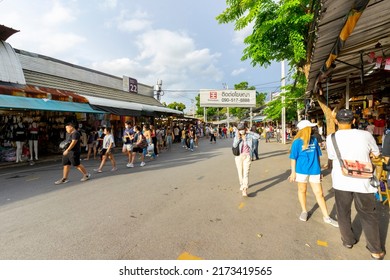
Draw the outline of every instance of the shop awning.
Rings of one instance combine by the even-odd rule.
[[[120,116],[139,116],[141,115],[142,107],[140,104],[105,98],[95,97],[94,96],[82,95],[84,97],[88,100],[92,107],[98,110],[102,110],[108,113],[109,113]]]
[[[184,113],[182,111],[176,110],[169,108],[161,106],[162,107],[151,105],[142,104],[143,111],[147,113],[147,112],[157,114],[155,115],[164,114],[170,114],[183,115]]]
[[[122,116],[126,115],[131,116],[139,116],[143,115],[148,116],[158,116],[162,114],[172,114],[183,115],[183,112],[165,107],[161,106],[161,107],[157,106],[117,100],[86,95],[81,95],[88,100],[92,107],[99,110],[103,110],[109,113]]]
[[[33,110],[52,111],[69,112],[92,113],[105,113],[104,111],[98,110],[93,109],[89,104],[85,103],[69,102],[65,102],[48,99],[34,98],[5,95],[0,94],[0,108],[8,109],[23,110]]]

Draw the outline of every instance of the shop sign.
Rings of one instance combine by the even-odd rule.
[[[129,92],[134,93],[138,93],[138,83],[136,79],[125,76],[123,76],[123,90]]]
[[[256,107],[256,90],[200,90],[200,106],[203,107],[246,107],[248,108],[252,107]]]

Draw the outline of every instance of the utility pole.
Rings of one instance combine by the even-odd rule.
[[[162,80],[158,79],[157,82],[157,83],[154,87],[154,89],[156,92],[157,99],[160,103],[160,99],[163,94],[162,91]]]
[[[285,97],[285,92],[284,88],[286,83],[285,70],[285,61],[283,60],[281,64],[281,87],[283,88],[281,93],[282,95],[282,131],[281,129],[282,137],[282,144],[286,144],[286,116]]]

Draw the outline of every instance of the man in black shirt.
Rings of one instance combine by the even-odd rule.
[[[75,125],[72,123],[67,123],[65,127],[67,134],[67,139],[71,141],[70,145],[64,150],[63,155],[62,161],[63,167],[63,178],[55,182],[56,185],[66,183],[68,182],[68,177],[71,165],[76,167],[83,175],[81,181],[83,182],[89,180],[91,175],[87,171],[84,166],[80,162],[80,156],[81,152],[80,141],[80,133],[75,129]]]

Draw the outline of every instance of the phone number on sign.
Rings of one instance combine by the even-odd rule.
[[[213,267],[212,274],[213,275],[219,275],[217,276],[226,275],[233,275],[231,276],[237,275],[241,275],[245,276],[252,275],[264,275],[262,276],[268,275],[268,276],[272,274],[272,267]]]
[[[222,98],[221,101],[227,103],[249,103],[251,101],[250,98]]]

